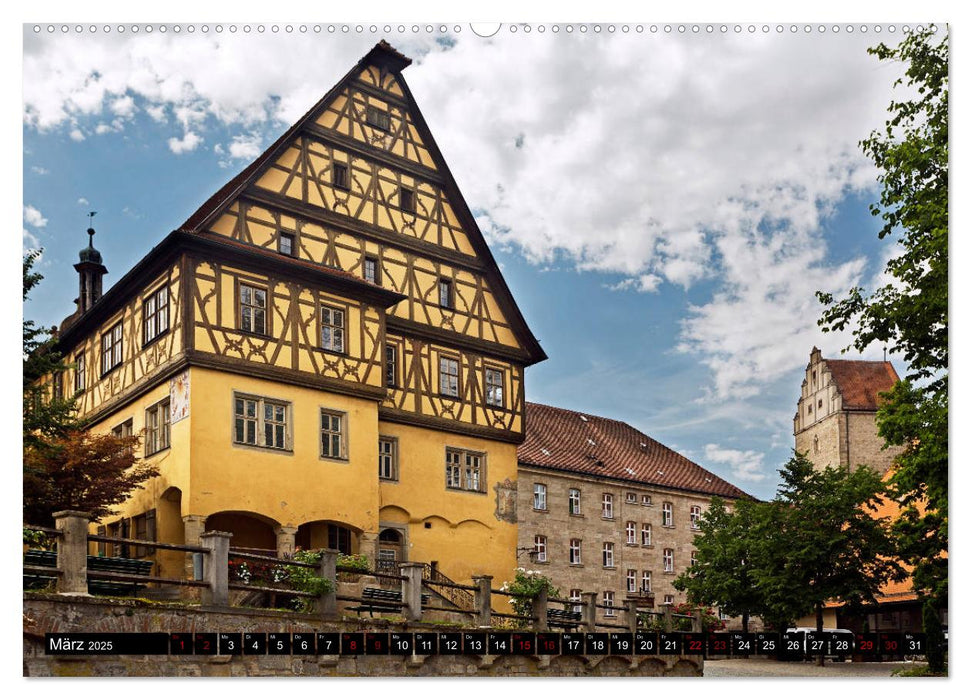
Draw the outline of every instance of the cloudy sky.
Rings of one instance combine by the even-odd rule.
[[[551,359],[528,370],[528,399],[624,420],[758,497],[771,497],[793,443],[792,424],[802,373],[814,344],[834,358],[849,338],[820,333],[814,293],[875,284],[892,249],[875,236],[880,224],[867,211],[877,197],[876,172],[857,144],[883,122],[900,66],[882,64],[866,53],[867,46],[900,40],[903,25],[797,25],[726,25],[680,25],[616,24],[530,27],[505,25],[492,38],[480,38],[462,24],[461,31],[377,25],[377,33],[309,25],[259,24],[185,25],[109,31],[26,25],[23,34],[23,246],[45,248],[39,270],[47,277],[24,309],[28,318],[54,325],[71,311],[77,281],[71,265],[86,242],[87,212],[98,211],[94,223],[111,284],[298,118],[381,37],[415,60],[404,75],[527,320]],[[865,358],[881,359],[884,349],[875,346]]]

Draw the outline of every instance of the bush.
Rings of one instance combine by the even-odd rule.
[[[351,570],[362,573],[370,573],[370,563],[367,557],[361,554],[354,555],[344,554],[338,554],[337,559],[337,567]]]
[[[532,615],[532,601],[545,588],[548,597],[559,597],[559,590],[553,586],[551,580],[538,572],[532,571],[519,567],[516,571],[514,580],[510,583],[505,581],[500,589],[509,593],[513,596],[509,601],[516,615],[528,616]],[[529,620],[514,620],[513,625],[518,628],[530,627]]]

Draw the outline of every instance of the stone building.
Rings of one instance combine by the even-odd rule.
[[[877,434],[876,417],[880,393],[889,391],[899,378],[891,363],[884,361],[835,360],[823,358],[820,350],[814,346],[811,352],[794,418],[795,449],[809,458],[817,468],[840,465],[852,468],[865,464],[882,475],[887,471],[900,448],[883,448],[884,440]]]
[[[519,471],[518,478],[519,564],[548,576],[564,597],[579,598],[581,592],[597,592],[598,603],[622,605],[627,596],[651,593],[656,604],[685,602],[685,595],[672,587],[673,580],[691,564],[698,521],[713,495],[728,499],[751,498],[741,490],[623,422],[534,403],[527,403],[527,437],[518,450]],[[611,622],[611,611],[598,610],[599,620]]]

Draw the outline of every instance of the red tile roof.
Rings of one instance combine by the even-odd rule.
[[[731,498],[752,498],[745,492],[623,422],[536,403],[526,403],[526,439],[518,448],[518,460],[521,464],[555,469]]]
[[[824,359],[842,396],[844,409],[857,409],[876,410],[878,406],[879,393],[889,391],[899,378],[891,363],[876,361],[835,360]]]

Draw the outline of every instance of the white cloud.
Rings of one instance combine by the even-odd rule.
[[[705,459],[709,461],[728,465],[734,478],[745,481],[754,482],[761,481],[769,476],[763,469],[764,454],[751,450],[739,450],[721,447],[716,444],[705,444]]]
[[[43,216],[40,211],[31,205],[25,205],[23,208],[23,219],[27,224],[36,228],[40,228],[45,227],[49,220]]]
[[[39,239],[25,228],[22,228],[22,251],[25,252],[29,250],[39,250],[41,246]]]
[[[238,165],[238,161],[251,161],[261,154],[263,150],[261,137],[258,133],[255,132],[243,135],[236,135],[228,145],[216,144],[212,150],[221,157],[219,161],[220,166],[226,168]]]
[[[83,206],[87,206],[89,205],[89,201],[85,198],[81,197],[77,200],[77,204]]]
[[[157,105],[146,108],[146,112],[155,122],[164,123],[167,121],[166,116],[166,109],[165,105]]]
[[[110,106],[111,112],[120,117],[125,118],[131,118],[135,112],[135,103],[133,99],[130,95],[125,95],[111,101]]]
[[[85,135],[79,128],[75,128],[70,131],[69,135],[71,139],[77,142],[85,141]]]
[[[49,170],[43,167],[39,166],[31,166],[31,171],[38,175],[42,175],[41,176],[49,174]]]
[[[171,151],[176,154],[180,154],[193,151],[203,140],[199,135],[191,131],[187,131],[184,135],[182,139],[172,138],[168,139],[168,145]]]

